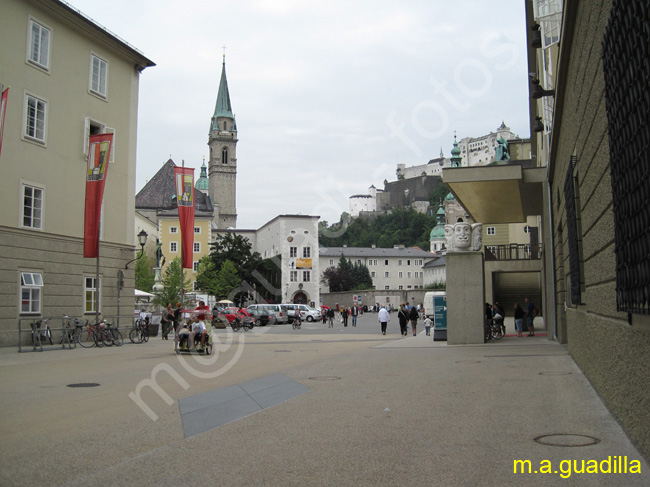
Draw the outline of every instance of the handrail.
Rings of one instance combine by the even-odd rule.
[[[536,244],[517,244],[497,245],[493,246],[487,245],[484,247],[485,257],[485,261],[501,261],[524,260],[541,260],[543,251],[543,247],[541,243]]]

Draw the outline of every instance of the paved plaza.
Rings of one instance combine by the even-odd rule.
[[[497,342],[474,346],[450,346],[423,334],[401,337],[394,313],[386,337],[380,334],[375,314],[365,314],[356,328],[307,323],[298,331],[287,325],[270,326],[244,333],[218,329],[212,357],[176,356],[172,342],[154,338],[146,344],[96,349],[53,350],[19,354],[16,348],[0,349],[0,373],[2,416],[0,427],[0,486],[138,486],[193,485],[255,486],[471,486],[522,485],[635,486],[650,485],[649,468],[568,354],[566,347],[539,337],[507,337]],[[530,460],[522,464],[527,473],[514,473],[515,460]],[[638,464],[642,473],[613,473]],[[599,473],[586,473],[597,463]]]

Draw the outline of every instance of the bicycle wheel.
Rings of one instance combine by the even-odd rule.
[[[53,338],[51,330],[48,325],[46,329],[46,334],[51,345],[53,345]]]
[[[252,321],[248,321],[250,322],[244,322],[243,326],[246,332],[247,331],[252,330],[254,325]]]
[[[120,331],[116,329],[111,329],[111,337],[114,344],[118,347],[123,345],[123,337]]]
[[[96,345],[94,338],[94,333],[91,333],[89,329],[84,329],[82,328],[77,335],[76,340],[79,345],[85,348],[90,348]]]
[[[131,342],[137,344],[141,343],[141,335],[139,332],[139,330],[135,328],[130,330],[129,334],[129,338]]]

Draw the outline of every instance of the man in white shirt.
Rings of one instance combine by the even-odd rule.
[[[380,322],[381,326],[381,330],[383,335],[386,335],[387,324],[390,320],[390,316],[386,308],[382,306],[378,314],[378,321]]]
[[[188,349],[191,349],[194,345],[194,339],[195,335],[199,334],[201,339],[200,348],[203,349],[204,343],[208,336],[206,327],[203,322],[199,320],[199,316],[195,315],[193,319],[192,328],[190,335],[190,340],[189,344]]]

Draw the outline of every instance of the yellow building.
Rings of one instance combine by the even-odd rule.
[[[18,341],[17,325],[19,321],[29,329],[29,322],[44,318],[60,319],[63,314],[90,318],[97,311],[111,319],[117,314],[119,273],[134,256],[134,206],[138,96],[140,72],[155,64],[136,49],[66,4],[55,0],[3,0],[1,9],[2,23],[0,30],[0,85],[9,88],[0,165],[0,192],[2,199],[0,228],[0,345],[15,345]],[[97,283],[97,259],[83,258],[85,169],[89,134],[114,132],[114,146],[108,169],[102,210],[99,279]],[[122,309],[133,309],[133,268],[126,272],[122,294]],[[95,309],[97,292],[99,296],[99,310]],[[30,340],[27,333],[21,341]]]

